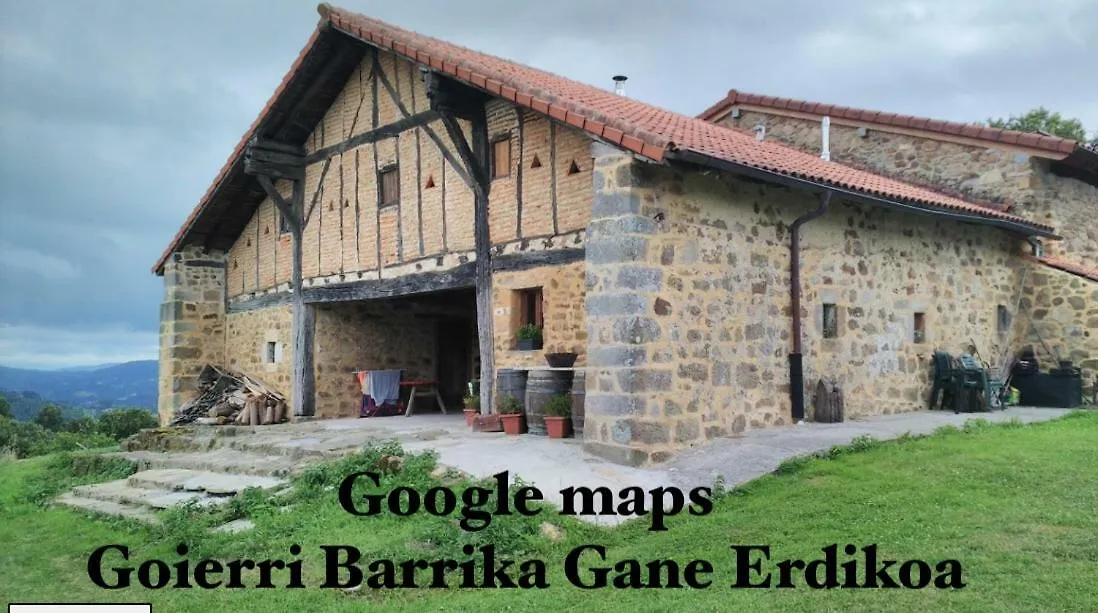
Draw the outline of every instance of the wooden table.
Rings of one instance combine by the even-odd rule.
[[[433,395],[443,415],[447,413],[444,403],[438,390],[438,382],[427,380],[413,380],[409,381],[401,381],[399,385],[403,388],[410,388],[409,402],[405,413],[405,417],[412,416],[415,399],[417,395]]]

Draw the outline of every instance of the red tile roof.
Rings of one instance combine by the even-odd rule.
[[[736,105],[749,105],[835,118],[981,140],[1048,152],[1053,159],[1060,159],[1075,151],[1080,144],[1073,140],[1030,132],[1022,132],[892,113],[827,104],[730,90],[727,96],[700,114],[698,118],[710,121]]]
[[[432,68],[482,90],[581,129],[591,135],[658,162],[678,152],[692,152],[718,160],[898,202],[957,211],[975,216],[1004,220],[1048,232],[1053,229],[1004,212],[817,157],[774,141],[757,141],[754,135],[669,111],[606,90],[403,29],[322,3],[317,9],[322,18],[317,31],[329,25],[354,37]],[[226,175],[255,129],[256,123],[241,141],[203,202]],[[158,271],[185,236],[183,229],[153,270]],[[280,94],[281,86],[260,116],[264,116]],[[296,69],[296,63],[282,83],[286,84]],[[201,213],[201,202],[191,219]]]
[[[1090,266],[1056,257],[1050,256],[1043,256],[1034,259],[1045,265],[1094,281],[1098,282],[1098,267]]]

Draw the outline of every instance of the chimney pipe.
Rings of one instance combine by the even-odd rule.
[[[830,161],[829,142],[829,138],[830,118],[826,115],[822,120],[822,147],[821,158],[826,161]]]
[[[627,79],[627,77],[622,75],[617,75],[612,78],[615,83],[614,90],[616,94],[621,96],[625,96],[625,88],[624,83]]]

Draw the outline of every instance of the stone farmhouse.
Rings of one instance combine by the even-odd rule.
[[[445,399],[459,398],[470,378],[492,383],[499,369],[545,365],[544,352],[574,352],[586,374],[585,450],[620,463],[658,462],[693,444],[754,428],[787,425],[812,415],[806,392],[823,376],[843,382],[848,416],[919,409],[929,388],[929,356],[939,345],[957,353],[972,340],[988,357],[1010,349],[1013,334],[1000,312],[1017,308],[1036,244],[1059,238],[1053,223],[1067,220],[899,180],[742,130],[660,109],[607,89],[580,83],[321,4],[319,25],[278,88],[154,267],[165,283],[161,331],[160,415],[165,422],[193,393],[203,364],[221,364],[254,375],[288,395],[295,416],[355,416],[361,391],[351,372],[357,369],[404,368],[406,376],[436,380]],[[520,351],[515,331],[528,324],[543,327],[543,350]],[[494,411],[494,385],[481,384],[482,412]],[[1048,285],[1059,272],[1042,267]]]
[[[824,118],[828,122],[827,152],[831,160],[966,198],[992,203],[995,207],[1056,227],[1062,239],[1044,243],[1027,276],[1022,279],[1021,298],[1014,312],[1005,313],[1005,317],[1022,316],[1014,332],[1014,348],[1031,344],[1043,364],[1055,365],[1059,359],[1069,360],[1082,369],[1084,382],[1098,381],[1098,152],[1074,141],[1043,134],[1022,132],[733,91],[698,117],[734,129],[748,129],[809,152],[822,150]]]

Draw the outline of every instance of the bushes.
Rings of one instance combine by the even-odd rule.
[[[0,453],[6,453],[21,458],[61,452],[109,447],[145,428],[155,428],[158,424],[157,418],[147,410],[132,408],[110,410],[96,417],[83,416],[70,420],[58,420],[54,411],[46,411],[52,407],[43,407],[42,414],[34,422],[24,422],[0,415]]]
[[[98,432],[112,438],[117,441],[129,437],[143,429],[156,428],[159,424],[157,417],[146,410],[134,408],[120,408],[110,410],[103,413],[98,417]]]

